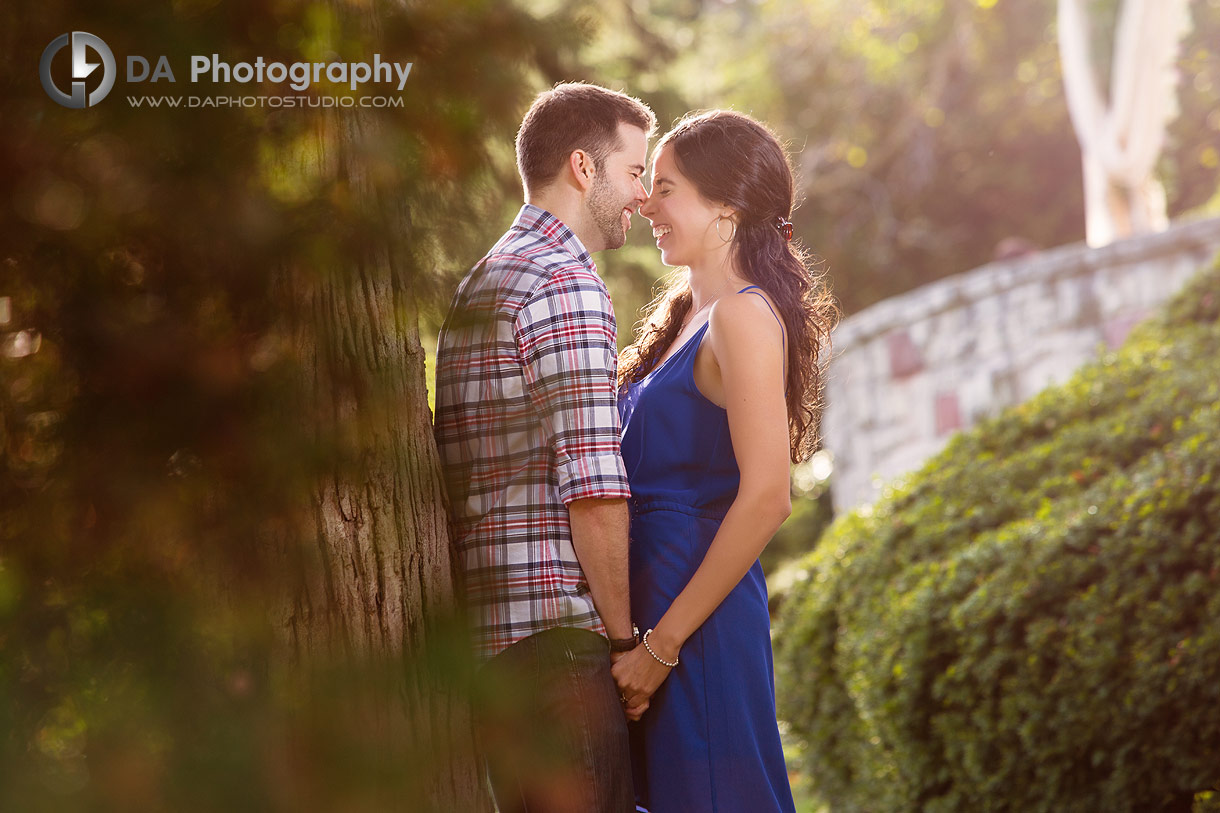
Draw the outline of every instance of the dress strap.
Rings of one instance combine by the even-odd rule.
[[[783,323],[766,297],[762,295],[760,286],[752,284],[738,291],[737,293],[743,293],[748,291],[760,297],[769,309],[779,325],[781,330],[781,339],[783,355],[784,379],[786,388],[787,375],[786,354],[786,336]]]

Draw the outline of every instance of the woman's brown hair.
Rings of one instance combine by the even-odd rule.
[[[771,130],[749,116],[731,111],[718,110],[686,116],[658,142],[657,151],[669,144],[678,170],[695,185],[704,200],[734,208],[736,225],[730,250],[738,272],[771,296],[787,329],[787,403],[792,461],[799,462],[816,450],[818,416],[830,348],[830,334],[839,314],[819,265],[799,245],[785,239],[778,224],[790,218],[794,203],[794,175],[783,148]],[[619,386],[642,380],[676,339],[691,308],[692,295],[685,273],[671,276],[645,312],[634,341],[620,356]]]

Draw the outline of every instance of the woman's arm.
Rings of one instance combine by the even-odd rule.
[[[740,473],[739,490],[696,572],[657,624],[648,641],[658,657],[671,661],[678,657],[682,645],[742,579],[791,510],[789,476],[789,432],[784,390],[784,359],[781,329],[765,303],[756,295],[742,294],[719,301],[711,310],[708,337],[721,377],[732,444]],[[633,707],[652,694],[670,672],[640,646],[614,665],[615,679]]]

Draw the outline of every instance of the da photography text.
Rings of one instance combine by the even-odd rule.
[[[305,91],[324,78],[332,84],[347,84],[354,93],[366,83],[397,83],[397,90],[403,90],[414,63],[385,62],[379,54],[374,54],[373,63],[319,62],[267,62],[260,56],[253,62],[239,62],[231,64],[213,54],[209,56],[195,55],[191,57],[190,82],[197,83],[202,76],[214,83],[287,82],[294,90]],[[167,80],[171,82],[177,81],[165,56],[160,57],[153,68],[143,56],[127,56],[127,82],[135,82]]]
[[[334,85],[346,85],[354,94],[369,84],[393,85],[402,92],[414,64],[384,60],[380,54],[373,54],[372,61],[347,62],[337,61],[291,62],[268,61],[259,55],[253,62],[229,62],[214,53],[210,55],[192,55],[189,59],[189,81],[193,84],[209,81],[213,84],[286,84],[294,90],[304,92],[324,81]],[[57,37],[44,49],[39,67],[42,84],[49,97],[63,106],[77,109],[97,105],[108,95],[114,86],[119,65],[113,53],[101,38],[88,32],[75,31]],[[178,84],[178,78],[168,57],[163,55],[152,58],[132,53],[124,58],[126,83],[154,85],[163,82]],[[53,63],[61,52],[67,52],[60,64],[70,61],[72,81],[67,91],[60,87],[52,74]]]

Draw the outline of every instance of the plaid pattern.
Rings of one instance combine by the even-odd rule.
[[[453,512],[455,545],[466,601],[474,619],[476,645],[482,658],[490,658],[521,638],[558,626],[578,627],[605,634],[572,544],[567,503],[584,498],[627,498],[630,493],[620,450],[620,424],[616,404],[616,325],[607,291],[583,245],[563,223],[541,208],[526,203],[512,227],[460,284],[438,341],[435,432]]]

